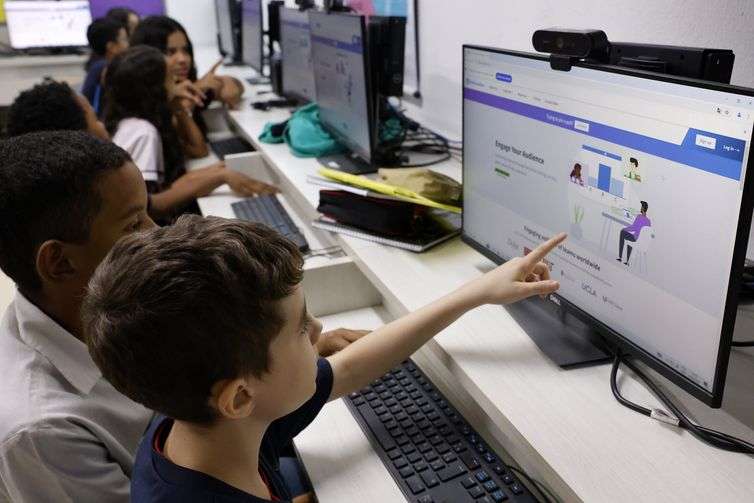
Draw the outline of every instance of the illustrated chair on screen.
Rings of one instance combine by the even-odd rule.
[[[631,265],[636,264],[640,273],[647,273],[647,254],[652,242],[655,238],[655,231],[650,227],[646,227],[642,229],[636,242],[626,242],[626,244],[631,250]]]

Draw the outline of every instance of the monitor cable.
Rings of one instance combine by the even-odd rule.
[[[732,452],[754,455],[754,444],[747,441],[694,423],[647,375],[636,367],[633,363],[618,351],[613,361],[610,381],[612,392],[620,404],[634,411],[656,420],[688,430],[692,435],[701,441],[713,447]],[[668,413],[660,409],[649,409],[628,400],[620,394],[617,383],[617,372],[621,363],[628,367],[663,404],[671,412]]]

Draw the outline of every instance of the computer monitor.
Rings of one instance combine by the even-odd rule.
[[[138,14],[143,17],[151,15],[164,15],[165,11],[164,0],[130,0],[126,1],[122,0],[90,0],[90,8],[93,19],[104,17],[110,9],[120,7],[126,7],[134,11]]]
[[[263,56],[263,25],[262,4],[261,0],[242,0],[241,18],[242,34],[241,38],[243,47],[242,54],[243,62],[250,66],[260,74],[262,74],[264,69]]]
[[[232,62],[240,63],[242,61],[241,18],[241,6],[238,0],[215,0],[218,50],[225,57],[229,56]]]
[[[469,46],[463,46],[463,240],[498,263],[524,254],[557,232],[567,231],[570,238],[547,258],[552,277],[560,281],[558,294],[541,303],[551,306],[557,303],[599,332],[612,345],[639,358],[697,398],[716,408],[721,403],[754,200],[754,178],[746,170],[753,165],[750,147],[754,122],[754,90],[610,67],[580,64],[567,71],[552,70],[546,56]]]
[[[281,8],[280,13],[280,41],[282,61],[282,84],[283,94],[288,97],[305,102],[316,100],[314,73],[312,61],[308,13],[293,8]]]
[[[352,152],[354,160],[360,160],[364,166],[342,167],[348,171],[357,171],[368,172],[373,161],[374,133],[370,96],[365,18],[358,15],[309,11],[309,17],[311,36],[311,47],[317,102],[320,109],[320,120],[323,126],[340,142]]]
[[[13,49],[76,47],[86,46],[88,42],[86,34],[88,27],[92,20],[89,3],[85,0],[38,1],[27,1],[7,0],[5,4],[6,20],[9,33],[10,43]]]

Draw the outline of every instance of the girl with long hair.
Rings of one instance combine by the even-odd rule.
[[[166,59],[161,52],[154,48],[142,45],[133,47],[113,59],[108,68],[105,79],[105,124],[115,143],[127,151],[142,172],[150,193],[150,212],[156,219],[165,220],[183,211],[196,211],[195,199],[206,195],[225,182],[236,192],[245,196],[261,193],[276,193],[275,188],[227,168],[222,162],[186,173],[181,140],[173,124],[173,116],[188,113],[182,103],[187,100],[199,101],[199,97],[188,87],[176,83],[167,69]]]

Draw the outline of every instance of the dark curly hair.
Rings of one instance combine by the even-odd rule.
[[[0,141],[0,231],[0,269],[15,282],[23,293],[36,292],[42,286],[36,267],[36,255],[41,244],[52,238],[71,243],[82,243],[88,241],[92,222],[101,208],[103,195],[99,191],[100,180],[107,174],[122,167],[131,158],[125,151],[113,143],[98,139],[82,131],[46,131],[26,134]]]
[[[197,72],[194,55],[193,46],[187,32],[179,22],[167,16],[149,16],[142,20],[135,30],[130,41],[132,45],[147,45],[155,48],[164,54],[167,54],[168,37],[175,32],[181,32],[186,38],[188,45],[188,51],[191,57],[191,64],[188,77],[192,82],[197,80]]]
[[[39,131],[74,130],[87,130],[87,125],[84,112],[73,91],[67,83],[54,81],[46,81],[20,93],[9,109],[8,116],[7,132],[9,136],[16,136],[27,133]]]
[[[185,173],[183,153],[178,135],[172,123],[172,114],[169,107],[167,92],[165,85],[167,70],[165,59],[162,53],[153,47],[139,45],[131,48],[115,57],[108,66],[105,81],[105,104],[104,115],[105,125],[110,133],[114,135],[120,121],[127,118],[139,118],[150,122],[158,131],[162,141],[163,155],[165,163],[165,186],[169,185],[179,177]]]

